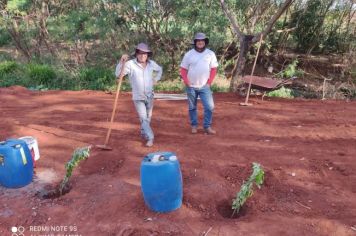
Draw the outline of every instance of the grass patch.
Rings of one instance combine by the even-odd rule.
[[[217,76],[214,81],[211,87],[212,91],[215,92],[229,92],[230,86],[230,81],[227,79],[223,77]]]
[[[185,92],[185,86],[182,80],[180,79],[177,79],[173,80],[168,80],[160,81],[156,84],[154,88],[156,92]],[[214,92],[228,92],[230,83],[227,79],[221,77],[217,77],[214,81],[210,89]]]
[[[41,85],[45,87],[51,87],[51,86],[56,78],[56,73],[54,69],[50,66],[45,64],[27,64],[27,71],[29,78],[33,81],[35,85]]]
[[[11,43],[11,37],[7,30],[3,28],[0,28],[0,47],[8,45]]]
[[[116,81],[113,71],[105,68],[97,67],[85,67],[80,69],[77,77],[77,81],[79,84],[79,88],[83,89],[98,90],[108,90],[113,86],[115,85]]]
[[[154,87],[154,91],[159,92],[183,92],[185,89],[185,87],[181,79],[176,79],[174,80],[170,80],[158,81],[158,82]]]
[[[0,74],[1,76],[5,76],[7,74],[11,73],[16,70],[18,66],[16,62],[12,61],[9,61],[7,60],[0,63]]]

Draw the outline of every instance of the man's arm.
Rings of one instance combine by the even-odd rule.
[[[188,70],[182,67],[180,69],[180,73],[181,77],[184,82],[185,85],[189,87],[190,85],[190,83],[187,76],[188,72]]]
[[[127,64],[128,59],[128,55],[127,54],[123,54],[121,58],[119,64],[116,66],[115,75],[118,82],[120,79],[120,77],[123,77],[128,74],[129,70]]]
[[[215,77],[217,72],[217,68],[215,67],[216,68],[211,68],[209,78],[207,82],[207,83],[210,87]]]

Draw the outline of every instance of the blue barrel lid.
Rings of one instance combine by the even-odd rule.
[[[3,146],[8,146],[17,147],[17,145],[22,145],[20,144],[26,145],[26,144],[23,140],[17,139],[8,139],[4,141],[0,141],[0,147]]]
[[[156,152],[147,154],[144,158],[142,162],[151,162],[153,163],[158,162],[173,161],[177,161],[177,157],[175,153],[171,152],[167,152],[163,151],[165,152]]]
[[[26,142],[25,141],[20,139],[11,138],[9,139],[5,140],[7,141],[3,141],[4,143],[4,145],[10,145],[8,146],[18,147],[18,145],[22,145],[20,144],[27,146]]]

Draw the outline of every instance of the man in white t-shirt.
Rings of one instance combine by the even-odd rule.
[[[153,89],[154,85],[157,81],[161,79],[162,73],[162,68],[154,61],[150,59],[152,52],[146,43],[140,43],[136,46],[135,53],[135,58],[131,60],[127,61],[128,55],[122,55],[120,63],[117,65],[115,73],[119,81],[120,73],[122,76],[128,75],[129,80],[132,88],[132,98],[141,123],[141,136],[147,140],[146,145],[148,147],[152,147],[154,139],[154,134],[152,129],[150,125],[152,114],[154,97],[154,93]],[[122,63],[126,61],[125,65],[123,69],[125,71],[121,74]]]
[[[197,104],[198,96],[201,100],[204,108],[204,117],[203,126],[205,134],[216,134],[216,131],[211,128],[214,103],[212,93],[210,87],[216,75],[218,64],[215,53],[206,47],[209,42],[209,40],[204,33],[197,33],[193,39],[194,48],[187,52],[184,56],[180,66],[180,74],[186,86],[186,90],[188,99],[189,110],[189,114],[191,125],[191,132],[195,135],[198,131]]]

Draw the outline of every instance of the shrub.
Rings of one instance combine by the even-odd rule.
[[[18,66],[16,62],[12,61],[5,61],[0,63],[0,74],[1,76],[5,76],[5,74],[8,74],[13,72]]]
[[[24,66],[20,65],[13,61],[5,61],[1,63],[0,64],[0,87],[7,87],[11,86],[16,85],[27,87],[29,84],[29,79],[26,75],[23,70]]]
[[[7,87],[15,85],[24,86],[26,87],[28,84],[28,80],[25,79],[27,78],[23,78],[15,74],[9,73],[11,74],[0,75],[0,87]]]
[[[3,46],[10,44],[11,40],[11,37],[7,30],[0,28],[0,47]]]
[[[77,82],[73,77],[73,75],[69,73],[70,72],[63,69],[59,69],[57,70],[56,71],[56,79],[52,85],[51,88],[57,89],[68,90],[78,90],[80,89]]]
[[[266,94],[268,95],[266,96],[273,97],[289,98],[293,98],[295,97],[294,92],[294,91],[288,88],[286,88],[282,86],[280,89],[272,91]]]
[[[301,76],[305,73],[303,72],[305,71],[297,69],[298,61],[296,58],[292,63],[288,64],[286,68],[275,75],[278,77],[282,78],[286,78],[299,77]]]
[[[32,81],[33,81],[35,85],[39,85],[50,86],[56,78],[56,74],[53,68],[52,69],[49,65],[43,64],[28,64],[27,66],[28,74],[31,80]]]
[[[0,62],[7,61],[7,60],[9,61],[13,60],[13,57],[11,53],[3,51],[0,51]]]
[[[79,87],[82,89],[103,90],[107,90],[115,84],[115,77],[112,71],[112,70],[107,69],[98,67],[94,68],[84,68],[80,69],[78,76],[79,83]]]

